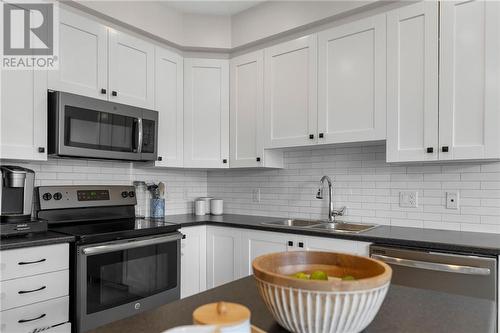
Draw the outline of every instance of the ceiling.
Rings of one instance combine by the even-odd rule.
[[[182,1],[165,0],[161,2],[171,8],[173,8],[183,13],[192,14],[215,15],[225,15],[230,16],[236,14],[267,0],[240,1],[236,0],[215,1],[209,0],[200,0],[194,1],[190,0]]]

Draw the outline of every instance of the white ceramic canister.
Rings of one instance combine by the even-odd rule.
[[[197,200],[194,202],[195,210],[195,215],[199,216],[204,215],[206,215],[206,202],[202,200]]]
[[[211,213],[211,207],[210,203],[213,198],[214,197],[199,197],[201,198],[197,198],[197,200],[201,200],[205,202],[206,215]]]
[[[223,213],[223,200],[221,199],[213,199],[210,201],[211,209],[211,214],[214,215],[222,215]]]

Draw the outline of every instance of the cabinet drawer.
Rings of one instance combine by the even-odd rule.
[[[71,333],[71,323],[67,322],[69,323],[67,323],[53,327],[47,330],[43,331],[43,333]]]
[[[55,299],[9,310],[0,312],[0,333],[9,333],[13,332],[20,333],[25,333],[32,332],[36,330],[41,331],[45,328],[55,325],[67,322],[68,320],[68,316],[69,296]]]
[[[43,246],[0,251],[0,281],[29,276],[44,273],[68,269],[69,267],[69,243]]]
[[[64,270],[55,272],[21,278],[0,282],[0,311],[11,309],[17,307],[52,299],[68,295],[68,290],[69,270]]]

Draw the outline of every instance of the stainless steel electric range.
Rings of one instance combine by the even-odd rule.
[[[75,236],[76,240],[72,246],[71,263],[72,284],[70,288],[71,298],[71,310],[70,316],[75,332],[84,332],[107,323],[121,319],[180,298],[180,240],[182,236],[178,231],[178,225],[157,220],[135,219],[135,208],[136,200],[133,186],[89,186],[41,186],[36,189],[37,203],[37,217],[48,221],[50,230]]]

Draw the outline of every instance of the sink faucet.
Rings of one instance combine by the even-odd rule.
[[[331,222],[335,223],[335,216],[341,216],[345,215],[346,209],[345,205],[344,207],[343,207],[339,210],[335,210],[333,207],[333,191],[332,180],[326,175],[321,178],[319,187],[316,196],[317,199],[323,199],[323,194],[324,182],[326,181],[328,185],[329,196],[328,217],[328,221]]]

